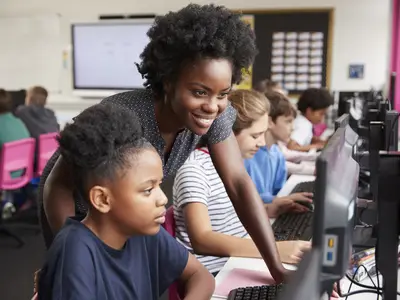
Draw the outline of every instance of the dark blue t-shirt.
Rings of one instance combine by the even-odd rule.
[[[106,245],[82,223],[72,219],[68,219],[64,227],[58,234],[49,250],[47,260],[40,274],[38,290],[39,299],[68,300],[146,300],[157,299],[182,273],[188,261],[188,251],[161,227],[159,233],[153,236],[136,236],[129,239],[122,250],[116,250]]]

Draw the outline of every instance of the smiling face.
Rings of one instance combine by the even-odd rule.
[[[215,119],[224,111],[228,104],[228,95],[231,89],[232,82],[232,67],[230,61],[223,59],[202,59],[193,63],[189,63],[184,66],[173,89],[167,85],[165,89],[167,97],[173,111],[176,116],[184,126],[197,135],[205,135]]]
[[[236,138],[243,158],[246,159],[253,157],[260,147],[265,146],[265,133],[268,129],[268,112],[266,114],[253,122],[251,126],[240,131],[240,133],[236,134]]]

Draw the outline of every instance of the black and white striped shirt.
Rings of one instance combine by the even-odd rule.
[[[186,229],[183,210],[185,205],[192,203],[201,203],[207,206],[211,224],[213,231],[242,238],[248,234],[239,219],[225,189],[224,185],[217,172],[208,153],[207,148],[202,148],[193,151],[182,167],[178,170],[173,187],[173,196],[174,214],[176,225],[176,237],[187,249],[193,253],[193,249],[190,242]],[[220,271],[227,261],[229,257],[220,257],[196,255],[197,259],[212,273]]]

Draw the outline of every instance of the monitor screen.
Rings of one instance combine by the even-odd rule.
[[[323,229],[322,250],[323,271],[337,279],[341,278],[347,269],[352,243],[352,234],[354,226],[354,220],[355,204],[358,188],[359,165],[353,158],[353,148],[358,139],[358,135],[347,125],[336,130],[326,146],[317,160],[317,170],[325,168],[326,177],[325,184],[323,188],[323,195],[319,195],[318,201],[323,201],[324,217],[322,225]],[[316,192],[318,194],[318,185]]]
[[[121,23],[108,22],[108,21],[96,23],[84,24],[72,24],[73,66],[73,81],[75,90],[128,90],[136,88],[143,88],[144,81],[135,64],[140,62],[140,55],[149,41],[147,33],[153,23],[153,19],[145,19],[141,20],[134,20]]]

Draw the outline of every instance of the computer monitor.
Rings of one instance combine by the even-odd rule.
[[[330,139],[328,143],[317,160],[317,170],[327,169],[325,186],[316,186],[317,199],[324,199],[324,221],[321,227],[323,232],[322,247],[322,268],[325,280],[332,283],[342,278],[348,268],[348,265],[352,243],[352,234],[355,224],[354,219],[358,187],[359,165],[353,158],[353,149],[358,139],[358,135],[348,126],[337,129]],[[317,189],[323,189],[320,194]]]
[[[378,223],[376,227],[376,234],[377,238],[376,249],[376,266],[383,278],[383,298],[386,300],[393,300],[397,299],[398,257],[399,232],[400,198],[398,194],[398,187],[400,183],[400,152],[381,152],[379,161],[378,204]]]
[[[334,123],[335,127],[335,132],[338,128],[347,126],[349,123],[349,117],[350,117],[348,113],[345,113],[336,119]]]
[[[352,233],[354,226],[354,220],[355,202],[357,193],[359,166],[353,158],[353,148],[359,136],[347,125],[337,129],[316,161],[316,174],[314,203],[312,251],[300,264],[298,270],[281,295],[280,300],[303,299],[318,300],[323,293],[332,291],[334,282],[342,278],[347,270],[352,247]]]
[[[321,267],[321,252],[319,248],[315,248],[317,249],[313,249],[308,253],[306,253],[303,259],[299,265],[298,269],[289,282],[285,289],[283,290],[281,295],[279,295],[278,300],[321,300],[320,291]]]

